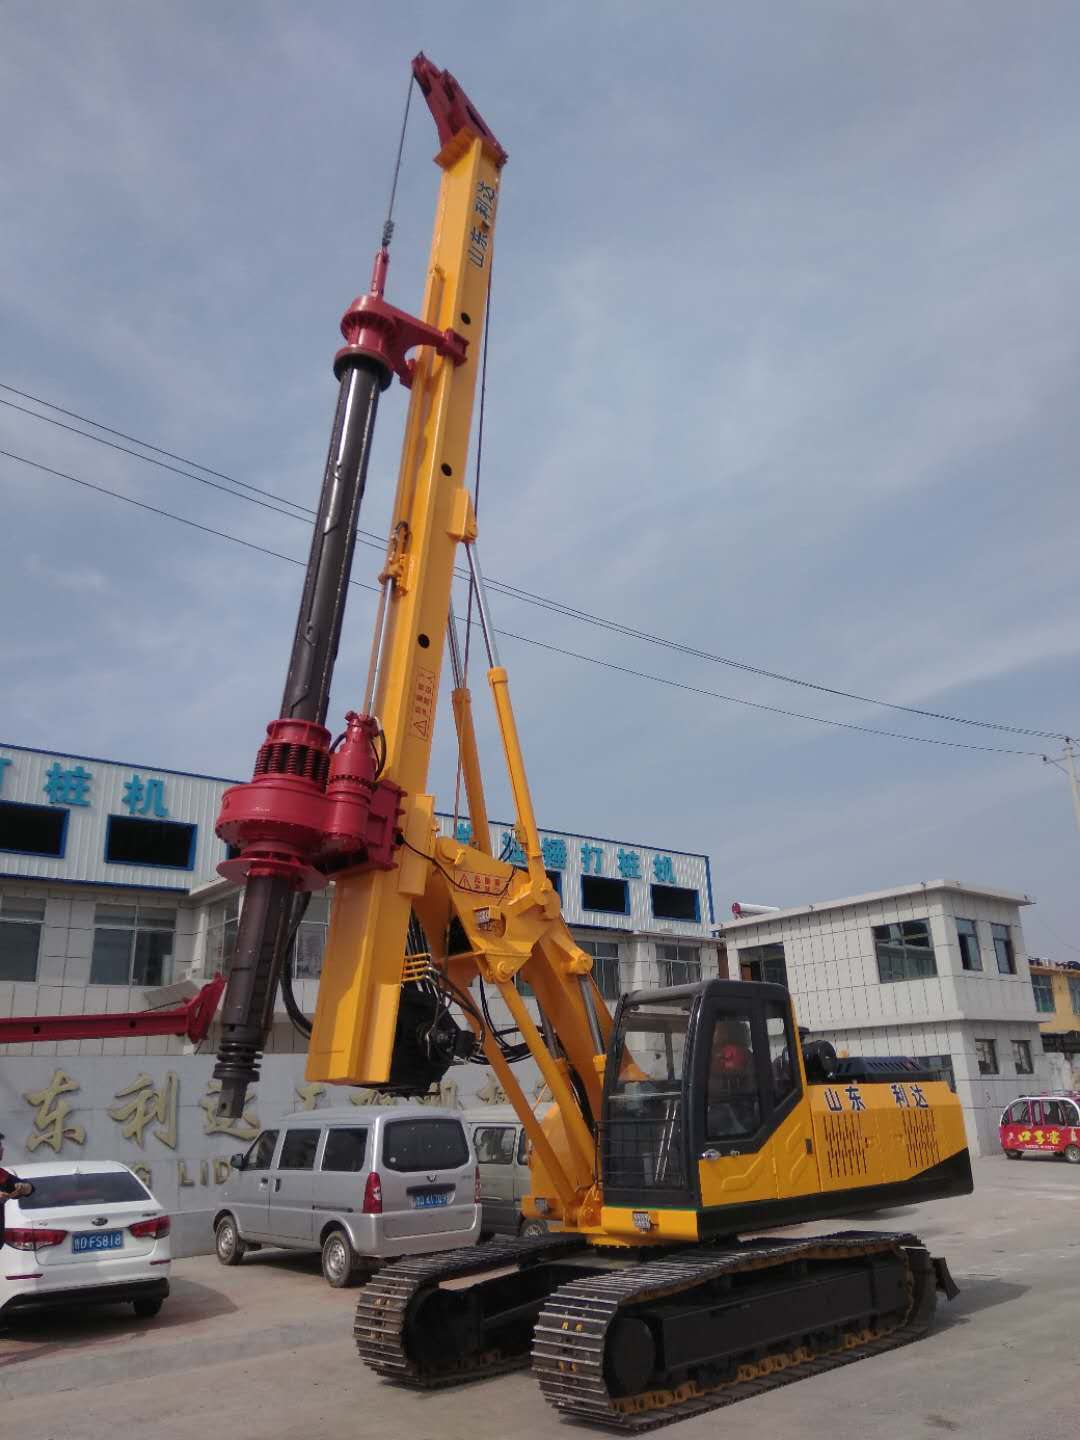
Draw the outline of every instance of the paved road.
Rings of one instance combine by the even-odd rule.
[[[356,1359],[349,1332],[355,1291],[329,1291],[312,1259],[278,1253],[252,1256],[237,1270],[223,1270],[211,1256],[176,1263],[172,1295],[157,1321],[137,1322],[129,1310],[23,1319],[0,1331],[0,1409],[6,1432],[36,1440],[178,1440],[203,1432],[221,1440],[271,1440],[302,1435],[317,1440],[359,1440],[379,1434],[413,1440],[475,1440],[513,1433],[515,1440],[588,1434],[559,1420],[541,1399],[527,1372],[425,1397],[377,1381]],[[867,1223],[873,1227],[915,1229],[937,1253],[946,1255],[963,1294],[940,1312],[935,1334],[919,1344],[799,1383],[726,1411],[684,1422],[668,1433],[676,1440],[733,1435],[745,1440],[828,1436],[828,1440],[940,1440],[950,1434],[988,1440],[1059,1440],[1076,1432],[1077,1281],[1080,1270],[1080,1168],[1040,1159],[1012,1163],[997,1157],[977,1161],[975,1196],[878,1214]]]

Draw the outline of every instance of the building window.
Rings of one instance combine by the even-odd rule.
[[[29,854],[54,858],[64,858],[68,818],[70,813],[68,809],[0,801],[0,850],[14,853]]]
[[[880,982],[889,983],[929,978],[937,975],[936,964],[928,920],[915,920],[872,927]]]
[[[676,986],[697,983],[701,978],[701,966],[700,949],[695,946],[671,944],[657,944],[656,952],[661,974],[661,984],[665,986]]]
[[[1080,1054],[1080,1032],[1074,1031],[1055,1034],[1049,1033],[1042,1035],[1042,1048],[1045,1053],[1059,1053],[1071,1056]]]
[[[622,994],[620,968],[621,952],[618,943],[599,940],[579,940],[580,948],[593,957],[594,961],[592,975],[603,999],[614,1001],[619,999]]]
[[[1004,974],[1015,974],[1016,970],[1014,950],[1009,926],[997,923],[990,925],[999,973]]]
[[[328,926],[330,901],[326,894],[311,896],[298,930],[292,952],[292,971],[294,979],[318,979],[321,975]]]
[[[123,906],[103,903],[96,906],[94,937],[89,984],[157,986],[171,981],[176,909],[144,905]]]
[[[651,884],[652,913],[656,919],[676,920],[694,923],[700,923],[701,916],[699,892],[695,889],[669,885]]]
[[[982,965],[976,923],[972,920],[958,918],[956,922],[957,928],[962,968],[967,971],[982,971]]]
[[[562,872],[555,870],[549,869],[545,871],[547,877],[561,901],[562,897],[562,885],[563,879]]]
[[[107,823],[104,859],[108,863],[191,870],[194,864],[197,829],[195,825],[166,821],[110,815]]]
[[[1031,1045],[1029,1041],[1013,1039],[1011,1043],[1015,1070],[1018,1075],[1028,1075],[1034,1073],[1034,1069],[1032,1061]]]
[[[1033,973],[1030,978],[1034,995],[1036,1010],[1041,1013],[1053,1013],[1055,1008],[1051,975]]]
[[[1070,995],[1071,1007],[1074,1013],[1080,1014],[1080,980],[1076,979],[1070,978],[1068,982]]]
[[[757,946],[740,947],[738,951],[741,979],[748,981],[774,983],[788,986],[784,945],[780,943],[770,943]]]
[[[581,877],[581,888],[582,906],[584,910],[623,915],[630,914],[628,883],[624,880],[587,875]]]
[[[975,1038],[975,1045],[977,1061],[980,1075],[995,1075],[999,1073],[995,1040],[985,1038]]]
[[[44,900],[27,899],[6,895],[0,902],[0,981],[33,982],[37,980],[38,963],[45,908]]]
[[[209,906],[207,924],[207,939],[205,969],[208,974],[229,974],[236,944],[240,906],[240,892],[236,892]]]

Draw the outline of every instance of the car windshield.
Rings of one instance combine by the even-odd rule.
[[[34,1187],[33,1194],[18,1201],[22,1210],[28,1211],[73,1206],[98,1206],[126,1202],[150,1201],[152,1196],[134,1175],[125,1171],[102,1171],[73,1174],[39,1176],[30,1180]]]

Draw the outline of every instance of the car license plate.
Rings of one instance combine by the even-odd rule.
[[[448,1206],[449,1201],[449,1194],[445,1192],[422,1192],[412,1195],[414,1208],[436,1208]]]
[[[78,1254],[119,1249],[123,1244],[123,1234],[121,1230],[112,1230],[97,1232],[81,1232],[73,1234],[73,1253]]]

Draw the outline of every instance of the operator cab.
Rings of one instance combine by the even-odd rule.
[[[602,1145],[605,1199],[612,1204],[699,1205],[697,1160],[757,1151],[798,1102],[803,1084],[790,996],[782,985],[712,979],[697,985],[625,995],[618,1006],[606,1068]]]

